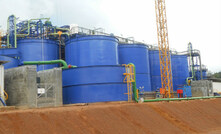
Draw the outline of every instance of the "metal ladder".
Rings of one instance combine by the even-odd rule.
[[[128,102],[132,102],[132,93],[133,95],[132,88],[132,83],[135,82],[134,75],[134,71],[132,70],[134,70],[132,65],[128,65],[124,64],[122,65],[125,66],[126,73],[124,73],[122,74],[126,76],[125,77],[123,81],[125,83],[127,83],[127,93],[124,93],[128,95]]]

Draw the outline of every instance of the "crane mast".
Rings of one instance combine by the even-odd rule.
[[[164,90],[164,97],[171,98],[173,97],[173,85],[172,76],[170,55],[169,42],[168,37],[167,20],[166,13],[165,0],[155,0],[156,19],[157,25],[158,44],[159,50],[160,67],[161,75],[161,90]]]

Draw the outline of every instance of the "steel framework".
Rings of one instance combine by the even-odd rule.
[[[132,83],[135,82],[135,77],[133,65],[127,64],[129,65],[123,64],[125,67],[126,73],[122,74],[126,76],[125,77],[123,81],[125,82],[123,83],[127,83],[127,93],[124,93],[128,95],[128,102],[132,102],[132,93],[133,95],[132,88]]]
[[[170,55],[169,42],[168,37],[167,20],[166,13],[165,0],[155,0],[156,19],[157,25],[158,44],[159,50],[160,67],[161,75],[161,81],[162,89],[165,90],[165,94],[164,96],[168,98],[168,97],[171,98],[173,97],[173,87],[172,76]]]

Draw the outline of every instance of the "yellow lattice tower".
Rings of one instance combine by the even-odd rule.
[[[159,52],[160,65],[161,77],[161,81],[162,89],[166,90],[165,91],[165,97],[169,97],[169,98],[173,97],[173,88],[172,75],[171,66],[170,55],[169,44],[168,35],[167,20],[166,13],[165,0],[155,0],[156,17],[157,27],[158,42]]]

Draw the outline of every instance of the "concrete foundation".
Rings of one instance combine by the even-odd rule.
[[[209,96],[213,96],[213,86],[212,81],[206,80],[202,80],[198,81],[192,81],[191,84],[192,96],[194,97]]]
[[[15,68],[5,70],[5,91],[8,93],[9,97],[7,101],[6,100],[7,105],[12,106],[26,106],[30,108],[39,107],[57,106],[61,106],[62,104],[62,70],[58,68],[43,71],[37,72],[36,70],[36,66],[34,65],[31,65],[27,66],[23,66]],[[38,94],[39,88],[44,90],[46,92]]]

